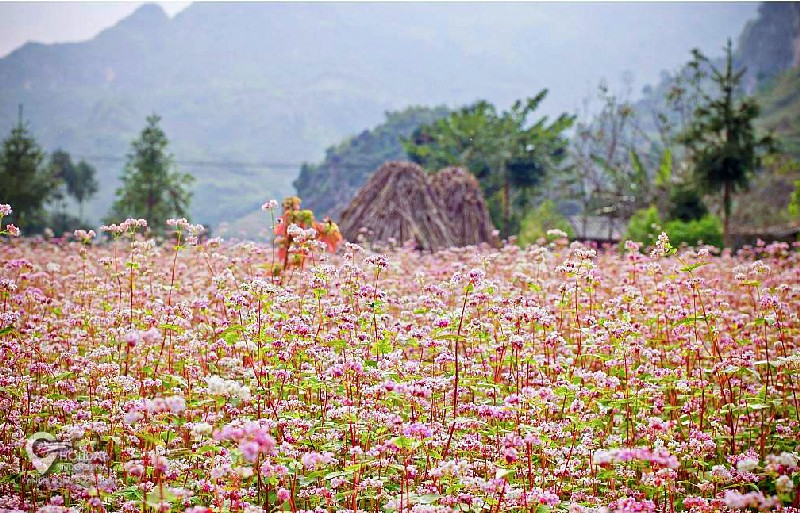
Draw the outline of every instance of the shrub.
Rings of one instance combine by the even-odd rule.
[[[723,247],[723,234],[722,223],[718,217],[711,214],[708,214],[700,219],[688,221],[674,220],[667,223],[665,229],[673,245],[678,246],[683,243],[694,246],[700,243],[712,245],[721,248]]]
[[[624,239],[642,243],[645,247],[652,244],[655,241],[662,230],[662,222],[655,206],[648,207],[650,208],[637,210],[630,219]]]
[[[678,246],[684,243],[693,247],[700,243],[713,245],[721,248],[723,246],[722,223],[718,217],[708,214],[699,219],[686,221],[675,219],[663,223],[655,206],[651,206],[647,209],[642,209],[636,212],[630,220],[626,232],[625,239],[643,243],[645,247],[651,245],[662,231],[666,232],[674,246]]]
[[[518,241],[522,247],[534,243],[541,238],[547,238],[547,231],[556,229],[561,230],[567,234],[570,238],[574,237],[574,231],[570,223],[559,211],[555,202],[551,200],[546,200],[536,208],[528,212],[522,220],[520,226]]]

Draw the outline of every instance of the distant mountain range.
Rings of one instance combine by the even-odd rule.
[[[747,19],[755,16],[756,4],[700,3],[696,4],[402,3],[197,3],[170,19],[157,5],[147,5],[87,42],[46,45],[30,42],[0,60],[0,129],[5,134],[17,118],[17,105],[22,103],[33,133],[48,152],[60,147],[96,165],[102,187],[86,210],[95,222],[107,211],[131,140],[139,133],[149,112],[159,113],[180,168],[197,176],[192,212],[195,221],[218,225],[252,213],[265,199],[290,194],[302,162],[321,160],[325,148],[380,122],[387,110],[401,110],[410,105],[459,105],[483,98],[503,105],[547,87],[552,91],[543,109],[549,114],[575,110],[603,75],[614,81],[624,70],[632,70],[639,81],[654,81],[660,69],[671,69],[688,58],[690,47],[699,46],[710,52],[724,44],[725,37],[738,34]]]

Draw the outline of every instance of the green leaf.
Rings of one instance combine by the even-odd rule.
[[[712,263],[707,261],[705,262],[697,262],[697,263],[685,266],[680,269],[683,272],[691,272],[700,267],[711,264]]]
[[[175,324],[168,324],[167,323],[159,325],[159,328],[165,330],[172,331],[176,333],[180,333],[182,332],[182,328]]]
[[[394,437],[390,440],[390,444],[391,443],[399,448],[405,449],[409,449],[413,448],[414,442],[413,440],[404,436],[397,436],[399,437]]]
[[[417,497],[417,501],[422,504],[429,505],[434,503],[439,500],[442,496],[439,494],[425,494]]]

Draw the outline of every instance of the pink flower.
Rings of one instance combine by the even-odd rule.
[[[280,502],[284,502],[290,499],[290,493],[288,489],[281,487],[277,492],[277,500]]]
[[[21,234],[19,228],[12,224],[8,224],[10,225],[7,225],[6,229],[11,236],[13,237],[17,237]]]
[[[123,466],[124,469],[127,474],[133,477],[141,477],[145,474],[144,468],[141,461],[137,460],[131,460],[126,462]]]
[[[248,461],[252,463],[256,462],[259,452],[259,446],[257,442],[249,440],[244,439],[243,438],[239,444],[239,448],[244,458]]]

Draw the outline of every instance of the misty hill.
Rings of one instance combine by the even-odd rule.
[[[746,24],[739,37],[732,38],[734,45],[734,67],[738,70],[747,69],[743,82],[745,94],[755,95],[762,111],[759,124],[762,128],[778,130],[779,135],[797,138],[800,133],[791,134],[790,126],[797,126],[796,122],[777,122],[794,115],[796,108],[791,106],[792,96],[800,93],[793,69],[800,65],[800,2],[764,2],[759,7],[757,17]],[[664,71],[658,82],[644,87],[642,97],[634,104],[644,128],[652,132],[656,130],[652,113],[658,111],[667,111],[665,100],[667,93],[673,86],[675,76],[689,73],[687,66],[680,66],[671,73]],[[724,66],[721,43],[718,48],[706,54],[716,66]]]
[[[16,121],[17,105],[22,102],[33,132],[48,152],[60,146],[78,157],[86,157],[98,167],[101,189],[88,210],[95,221],[108,210],[127,149],[151,112],[159,113],[180,168],[197,176],[192,213],[195,221],[215,224],[251,213],[267,198],[289,194],[302,162],[321,160],[325,148],[380,122],[386,111],[403,109],[408,105],[460,105],[483,97],[502,106],[547,86],[551,91],[545,110],[552,114],[575,109],[602,75],[615,80],[623,70],[632,70],[639,80],[654,80],[659,70],[684,62],[690,47],[717,48],[728,35],[735,35],[755,12],[755,4],[481,4],[195,3],[170,20],[158,6],[148,4],[87,42],[49,45],[29,43],[0,60],[0,128],[4,133]]]

